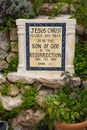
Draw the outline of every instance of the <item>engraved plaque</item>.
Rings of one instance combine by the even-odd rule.
[[[27,70],[65,70],[65,44],[66,28],[66,24],[64,23],[26,23],[26,66]]]

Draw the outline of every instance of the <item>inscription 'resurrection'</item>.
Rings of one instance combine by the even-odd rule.
[[[64,23],[26,23],[26,69],[29,70],[65,70],[65,44],[66,28],[66,24]]]

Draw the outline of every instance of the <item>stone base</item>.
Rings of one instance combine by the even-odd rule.
[[[0,85],[6,82],[6,80],[0,72]]]
[[[11,82],[13,83],[18,82],[20,82],[28,84],[32,84],[36,82],[38,82],[42,84],[44,86],[46,86],[52,88],[58,88],[65,85],[65,82],[63,78],[64,77],[60,77],[60,75],[58,78],[57,74],[54,78],[53,73],[53,72],[48,75],[50,76],[46,75],[43,77],[43,72],[41,76],[40,74],[39,77],[37,71],[35,75],[30,73],[25,73],[11,72],[13,73],[9,73],[7,76],[7,79]]]

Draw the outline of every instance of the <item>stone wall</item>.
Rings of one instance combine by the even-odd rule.
[[[9,35],[9,32],[4,32],[0,31],[0,72],[8,68],[8,65],[10,61],[10,58],[16,56],[18,51],[17,46],[18,45],[17,38],[17,32],[16,34],[17,30],[16,32],[15,29],[11,31]]]
[[[10,44],[9,38],[9,34],[7,33],[6,33],[0,31],[0,71],[4,70],[4,69],[8,68],[8,65],[7,58],[9,54]]]
[[[20,77],[20,80],[16,75],[14,78],[14,82],[12,83],[13,80],[10,79],[12,78],[9,73],[8,77],[4,77],[3,72],[8,66],[11,57],[15,57],[18,53],[18,49],[17,30],[15,29],[9,33],[0,31],[0,90],[1,90],[3,86],[1,85],[7,81],[9,81],[11,85],[10,88],[11,88],[10,94],[9,92],[8,96],[1,95],[0,97],[0,101],[1,99],[3,105],[6,110],[10,111],[14,108],[21,105],[22,101],[21,99],[23,91],[23,90],[18,89],[15,85],[15,79],[18,83],[19,81],[24,83],[28,85],[25,86],[29,88],[30,86],[31,85],[39,91],[39,96],[38,94],[37,101],[40,106],[45,96],[51,93],[56,93],[56,89],[61,86],[65,86],[66,82],[67,81],[61,80],[63,81],[59,80],[53,82],[49,81],[41,81],[43,80],[36,81],[38,80],[31,81],[31,79],[27,79],[27,77],[26,76],[24,80],[23,77]],[[34,127],[36,123],[37,123],[44,118],[44,113],[38,110],[36,111],[34,111],[30,109],[29,110],[23,111],[17,116],[12,119],[12,123],[14,130],[34,130]],[[87,29],[86,29],[80,25],[77,25],[76,28],[76,41],[77,43],[82,42],[87,42]],[[81,81],[80,82],[80,78],[73,78],[71,83],[74,87],[80,85]],[[67,4],[63,6],[62,10],[62,14],[67,14],[68,10],[68,6]],[[44,5],[44,9],[48,14],[47,10],[48,6],[50,11],[51,10],[55,7],[54,6],[50,7],[49,5]],[[74,9],[72,6],[71,9],[72,13],[74,10]],[[87,81],[85,81],[84,84],[87,85]],[[38,16],[41,17],[42,19],[42,16]],[[29,125],[30,124],[32,125]]]

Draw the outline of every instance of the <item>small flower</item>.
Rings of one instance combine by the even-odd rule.
[[[31,1],[28,2],[29,6],[33,6],[32,5]]]

